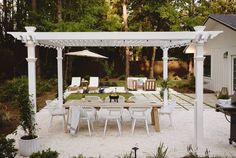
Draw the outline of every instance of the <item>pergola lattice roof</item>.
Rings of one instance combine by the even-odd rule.
[[[30,31],[26,32],[7,32],[12,35],[19,40],[25,43],[30,40],[35,42],[38,46],[54,47],[79,46],[92,46],[90,47],[97,46],[118,46],[116,47],[123,46],[159,46],[164,48],[166,47],[170,48],[171,47],[177,47],[190,44],[190,43],[201,40],[207,40],[215,37],[221,31],[209,31],[205,32],[205,31],[200,32],[196,31],[188,32],[37,32]]]

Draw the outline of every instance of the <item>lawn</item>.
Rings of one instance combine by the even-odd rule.
[[[72,93],[74,94],[70,94],[66,99],[67,100],[78,100],[84,97],[85,96],[98,96],[103,100],[108,96],[111,94],[107,93],[90,93],[86,94],[78,93]],[[133,94],[129,93],[116,93],[123,96],[124,96],[126,100],[131,96],[133,96]]]

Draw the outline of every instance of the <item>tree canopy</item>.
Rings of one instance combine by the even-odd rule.
[[[120,31],[124,31],[124,24],[122,18],[123,13],[122,6],[123,0],[37,0],[2,0],[0,3],[0,50],[1,54],[0,65],[0,79],[10,78],[27,72],[24,67],[27,63],[24,61],[26,49],[23,44],[9,36],[6,32],[9,31],[24,31],[24,27],[28,25],[32,25],[36,27],[38,31]],[[208,15],[214,13],[222,13],[226,14],[231,13],[236,13],[236,2],[232,0],[153,0],[126,0],[127,5],[128,25],[128,31],[171,31],[192,30],[195,25],[202,25]],[[110,55],[113,53],[109,53],[110,58],[108,63],[113,64],[119,58],[119,60],[124,61],[124,55]],[[118,49],[105,48],[101,51],[117,52],[118,53],[122,51]],[[47,55],[39,55],[44,60],[48,60],[53,57],[49,54]],[[52,52],[52,50],[47,50],[41,47],[39,51]],[[141,52],[143,50],[137,49]]]

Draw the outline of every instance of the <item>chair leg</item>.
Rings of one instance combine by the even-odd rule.
[[[65,127],[65,121],[66,123],[65,119],[65,115],[63,115],[63,130]]]
[[[49,129],[52,125],[53,117],[52,115],[49,123]]]
[[[117,123],[119,132],[120,137],[121,135],[121,125],[119,119],[117,119]]]
[[[146,119],[145,121],[147,134],[149,135],[148,120]]]
[[[87,120],[88,127],[89,133],[90,137],[91,135],[90,122],[91,121]]]
[[[132,136],[134,134],[134,130],[136,122],[136,119],[133,119],[132,124]]]
[[[92,130],[93,132],[94,130],[93,121],[91,120],[90,122]]]
[[[173,124],[172,120],[172,117],[170,113],[169,116],[170,124],[171,128]]]
[[[108,120],[106,119],[105,123],[104,132],[104,137],[106,133],[106,131]]]

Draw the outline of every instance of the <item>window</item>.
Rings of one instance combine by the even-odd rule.
[[[211,77],[211,56],[209,55],[205,55],[204,66],[204,76],[207,77]]]

